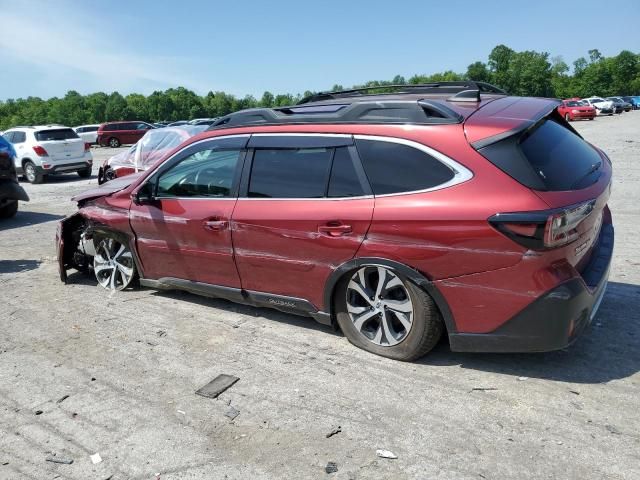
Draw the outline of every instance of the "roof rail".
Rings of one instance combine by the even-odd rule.
[[[418,94],[422,93],[439,94],[457,94],[450,98],[451,101],[473,101],[479,100],[480,93],[489,93],[506,95],[507,92],[489,83],[470,80],[468,81],[453,81],[437,82],[422,84],[397,84],[363,87],[337,91],[315,93],[300,100],[297,105],[313,102],[366,95],[385,95],[392,93],[396,95],[403,94]],[[472,96],[467,92],[474,92],[472,100]],[[375,93],[368,92],[379,91]],[[465,95],[460,96],[463,92]]]
[[[258,108],[242,110],[222,117],[210,126],[208,130],[249,125],[306,124],[318,123],[401,124],[451,124],[460,123],[465,119],[462,115],[440,102],[423,99],[402,99],[394,98],[383,100],[344,101],[344,103],[308,104],[298,104],[293,106],[274,108]]]

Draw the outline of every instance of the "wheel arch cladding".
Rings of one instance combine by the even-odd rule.
[[[382,258],[372,257],[364,257],[362,258],[354,258],[342,264],[335,269],[326,281],[325,285],[323,301],[324,310],[334,316],[334,310],[333,305],[336,287],[342,278],[354,270],[363,266],[383,266],[389,268],[405,277],[429,294],[434,301],[439,310],[448,333],[457,333],[454,319],[450,309],[445,299],[434,284],[426,278],[422,273],[404,264],[395,261]]]

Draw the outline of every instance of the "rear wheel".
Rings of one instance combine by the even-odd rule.
[[[111,137],[108,142],[108,145],[113,148],[116,148],[120,146],[121,144],[121,143],[118,138],[112,137]]]
[[[26,161],[23,166],[24,175],[29,182],[34,184],[38,184],[43,182],[44,176],[43,174],[39,172],[33,162],[29,161]]]
[[[568,113],[566,113],[565,116],[565,120],[568,122],[572,121],[571,115]]]
[[[378,355],[400,360],[411,361],[423,356],[435,346],[442,335],[443,327],[439,312],[432,298],[424,291],[397,272],[384,266],[364,266],[344,277],[336,287],[335,306],[338,323],[345,335],[352,344]]]
[[[9,200],[4,204],[0,203],[0,218],[4,219],[9,218],[15,216],[18,210],[18,200]]]
[[[97,241],[96,252],[93,263],[94,273],[98,282],[103,288],[116,291],[122,290],[128,287],[136,276],[136,270],[131,251],[128,246],[111,238],[105,238]]]
[[[92,171],[92,167],[87,167],[87,168],[80,170],[77,171],[77,174],[82,178],[87,178],[91,177]]]

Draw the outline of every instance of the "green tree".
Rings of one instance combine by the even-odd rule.
[[[105,110],[105,120],[108,121],[127,120],[129,116],[129,112],[126,100],[117,92],[113,92],[108,98]]]
[[[491,82],[491,74],[488,69],[486,64],[480,61],[476,61],[467,67],[467,71],[465,75],[466,79],[471,80],[486,82]]]

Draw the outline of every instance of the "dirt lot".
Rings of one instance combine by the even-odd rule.
[[[445,342],[416,364],[386,360],[352,347],[344,337],[305,318],[185,294],[135,290],[110,296],[89,277],[73,274],[65,287],[58,279],[54,248],[55,222],[76,209],[68,197],[97,183],[68,174],[43,185],[25,185],[33,201],[22,205],[16,218],[0,226],[0,479],[304,479],[640,479],[640,116],[640,111],[574,124],[586,138],[608,151],[614,163],[615,177],[611,202],[617,234],[610,284],[598,317],[583,338],[566,351],[531,355],[488,355],[451,353]],[[241,380],[215,400],[196,396],[193,392],[220,373],[236,374]],[[394,460],[376,458],[376,449],[389,449],[399,457]],[[96,164],[116,151],[109,149],[95,149]],[[45,460],[52,455],[73,460],[73,464],[56,464]],[[324,467],[332,460],[339,471],[328,476]],[[231,405],[241,413],[233,420],[225,416]],[[94,466],[89,456],[98,452],[103,460]],[[328,432],[340,426],[341,432],[327,438]]]

